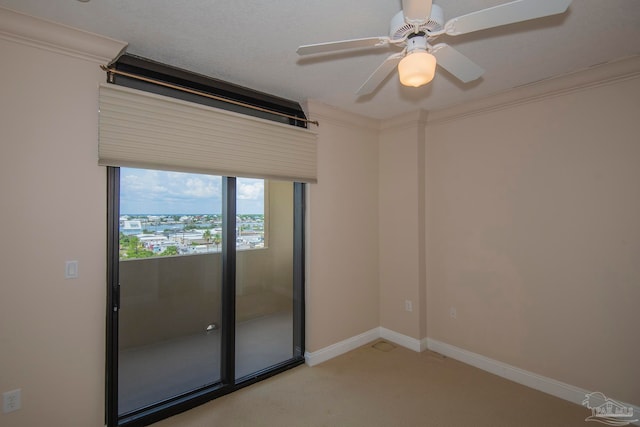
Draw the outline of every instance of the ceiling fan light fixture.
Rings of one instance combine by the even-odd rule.
[[[398,65],[398,69],[400,81],[404,86],[419,87],[428,83],[434,78],[436,65],[436,58],[429,53],[423,50],[418,50],[408,54],[402,59]]]
[[[369,77],[356,93],[359,96],[370,94],[385,81],[388,75],[397,68],[401,84],[406,86],[417,87],[427,84],[433,79],[437,60],[439,66],[463,83],[468,83],[481,77],[484,72],[482,68],[454,48],[445,43],[439,43],[434,46],[429,44],[441,35],[456,36],[559,14],[566,12],[572,0],[516,0],[479,10],[444,21],[444,14],[441,8],[430,0],[402,0],[402,9],[392,17],[388,36],[363,38],[301,46],[296,50],[299,55],[344,51],[349,49],[396,46],[405,47],[403,51],[393,53],[384,60]]]

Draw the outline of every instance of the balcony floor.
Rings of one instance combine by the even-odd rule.
[[[119,413],[123,414],[197,388],[217,382],[220,378],[220,330],[215,330],[208,333],[200,333],[150,345],[121,350],[119,354]],[[293,356],[292,312],[281,312],[275,314],[246,321],[238,324],[236,330],[236,379],[289,359]]]

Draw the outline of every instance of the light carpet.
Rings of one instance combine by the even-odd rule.
[[[223,426],[227,427],[292,426],[343,426],[348,427],[375,426],[494,427],[526,427],[530,426],[563,427],[594,425],[584,420],[591,413],[588,409],[507,380],[432,352],[417,353],[381,340],[362,347],[313,367],[300,366],[274,377],[208,403],[192,410],[154,424],[155,427],[196,427]]]

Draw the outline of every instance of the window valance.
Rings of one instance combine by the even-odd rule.
[[[293,126],[147,92],[111,84],[102,84],[99,89],[99,164],[106,166],[138,167],[231,176],[255,177],[313,183],[317,181],[316,168],[316,134],[304,128]]]

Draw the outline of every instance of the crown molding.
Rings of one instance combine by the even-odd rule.
[[[380,125],[380,130],[383,131],[389,130],[400,127],[405,128],[411,126],[424,126],[427,124],[430,112],[420,109],[415,111],[407,113],[402,114],[391,118],[383,120]]]
[[[595,65],[579,71],[562,75],[521,86],[489,97],[443,109],[430,111],[428,125],[456,120],[471,116],[512,107],[591,88],[612,84],[617,82],[640,77],[640,54],[613,61]]]
[[[322,119],[325,119],[335,125],[352,128],[366,129],[377,132],[379,129],[379,121],[375,119],[370,118],[342,110],[313,99],[308,99],[303,109],[309,118],[320,121],[319,130],[322,128]]]
[[[0,38],[27,45],[102,64],[107,64],[121,55],[127,46],[126,42],[113,39],[28,15],[9,9],[0,7]]]

